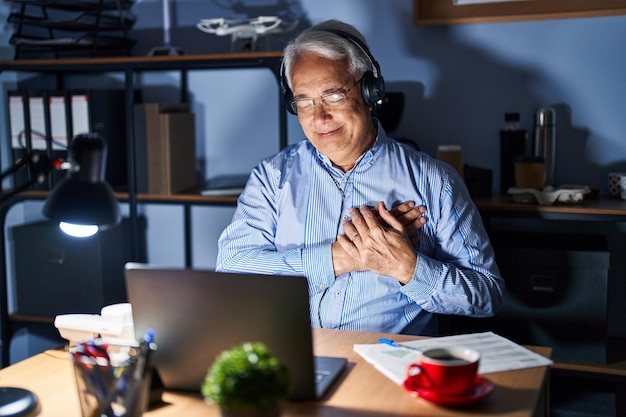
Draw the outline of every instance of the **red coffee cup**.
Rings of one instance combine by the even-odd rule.
[[[465,394],[475,386],[480,356],[479,352],[470,348],[459,346],[457,347],[447,347],[433,348],[423,351],[419,362],[409,365],[407,371],[407,377],[410,381],[411,386],[426,390],[431,390],[442,396],[456,396]]]

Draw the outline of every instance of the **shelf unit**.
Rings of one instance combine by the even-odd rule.
[[[278,86],[280,82],[280,67],[282,59],[282,52],[253,52],[247,53],[138,57],[114,57],[41,59],[0,61],[0,72],[51,74],[56,77],[56,88],[63,89],[65,77],[77,74],[122,73],[124,77],[127,150],[128,193],[118,194],[120,201],[128,203],[133,256],[136,260],[139,253],[139,231],[137,205],[150,203],[179,205],[183,207],[184,228],[185,262],[186,266],[191,266],[191,207],[200,205],[223,206],[236,206],[237,197],[230,196],[172,195],[139,195],[137,191],[136,166],[136,143],[134,121],[135,90],[141,87],[134,85],[134,75],[141,72],[160,71],[180,71],[180,102],[188,102],[189,87],[188,82],[188,72],[194,70],[264,68],[269,70],[275,75]],[[50,318],[20,316],[18,312],[9,316],[8,308],[6,251],[5,244],[6,236],[5,225],[7,212],[16,203],[27,200],[44,200],[47,196],[47,192],[32,191],[17,195],[0,207],[0,337],[3,347],[0,365],[5,366],[9,364],[9,344],[15,330],[11,323],[23,324],[29,322],[51,322]],[[287,117],[282,94],[277,86],[278,103],[279,146],[280,150],[287,145]]]
[[[128,175],[128,196],[131,220],[136,217],[137,187],[135,164],[136,160],[136,148],[133,107],[135,103],[134,90],[139,87],[134,85],[134,74],[153,71],[181,71],[180,102],[188,102],[188,71],[193,70],[259,68],[266,68],[275,75],[277,83],[280,84],[280,68],[283,52],[272,52],[236,53],[219,54],[141,57],[114,57],[47,59],[37,59],[0,61],[0,72],[12,71],[22,73],[34,73],[53,74],[57,77],[56,82],[59,89],[63,88],[65,77],[77,74],[92,73],[124,73],[126,110],[127,165]],[[277,87],[279,102],[279,150],[287,145],[287,115],[284,109],[284,100]]]
[[[581,398],[591,392],[603,392],[608,407],[615,406],[616,415],[626,415],[626,340],[624,330],[625,309],[623,300],[626,290],[626,201],[608,197],[591,198],[579,204],[558,204],[545,206],[534,204],[513,203],[511,196],[497,195],[489,198],[476,199],[475,203],[492,238],[496,236],[504,237],[506,245],[515,245],[524,236],[532,238],[532,248],[537,254],[544,241],[539,237],[561,232],[566,238],[564,245],[550,245],[552,253],[561,253],[580,245],[591,246],[600,235],[605,241],[606,246],[601,252],[608,252],[610,260],[607,272],[606,319],[604,362],[598,361],[600,348],[591,344],[585,338],[589,331],[579,319],[576,324],[576,329],[567,340],[560,340],[562,346],[568,343],[567,352],[585,356],[585,359],[559,358],[559,344],[553,345],[552,390],[555,408],[568,406],[575,407],[578,394],[572,394],[569,388],[577,390]],[[568,266],[569,270],[559,269],[571,279],[566,286],[573,294],[575,285],[586,290],[575,305],[569,304],[575,311],[584,314],[585,318],[591,315],[591,309],[584,305],[602,286],[598,273],[597,252],[590,251],[582,258],[573,250],[569,252],[577,266]],[[547,299],[554,300],[560,288],[556,288],[554,293],[535,292],[532,299],[536,305],[530,303],[528,298],[523,299],[533,308],[527,307],[524,315],[518,318],[519,323],[530,327],[545,319],[544,324],[557,323],[556,311],[567,297],[558,299],[559,303],[547,305],[542,319],[540,301]],[[554,261],[553,266],[561,262],[543,255],[533,259],[524,259],[524,266],[512,271],[510,264],[506,278],[538,276],[551,268],[541,268],[548,262]],[[499,326],[506,326],[506,330],[515,333],[520,329],[503,319]],[[502,239],[492,241],[497,257]],[[532,335],[541,337],[546,335],[536,330]],[[565,329],[568,324],[559,319],[559,324]],[[504,275],[504,264],[499,264]],[[584,268],[577,272],[573,270],[578,267]],[[579,283],[574,284],[574,274]],[[525,244],[520,243],[519,247],[526,248]],[[566,397],[565,403],[559,402]]]
[[[413,20],[415,25],[434,25],[501,22],[552,19],[594,17],[626,14],[626,0],[573,0],[509,1],[487,1],[480,3],[455,5],[453,0],[413,0]]]

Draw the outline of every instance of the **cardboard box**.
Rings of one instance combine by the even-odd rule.
[[[195,187],[197,182],[196,167],[195,128],[195,114],[187,112],[188,106],[183,103],[146,103],[137,105],[135,109],[137,148],[137,176],[138,192],[145,193],[166,195],[175,194]]]

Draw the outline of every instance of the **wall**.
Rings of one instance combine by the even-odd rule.
[[[236,18],[276,15],[299,22],[297,30],[270,38],[269,49],[280,49],[289,38],[302,28],[329,18],[339,18],[355,25],[367,38],[373,53],[379,62],[389,90],[403,90],[407,96],[407,106],[395,136],[412,138],[425,151],[433,155],[438,144],[457,143],[462,145],[465,163],[494,170],[493,190],[499,188],[499,133],[505,112],[520,112],[524,128],[532,132],[533,116],[537,108],[548,105],[557,109],[556,185],[571,183],[599,186],[605,194],[608,171],[626,171],[626,76],[626,16],[426,27],[415,27],[412,22],[412,2],[408,0],[348,0],[250,1],[178,1],[174,3],[172,43],[191,53],[229,51],[229,39],[199,32],[194,26],[202,18],[225,17]],[[137,34],[151,34],[153,42],[159,42],[160,2],[143,0],[133,8],[140,15]],[[290,141],[296,141],[301,137],[295,118],[290,116]],[[137,46],[137,53],[148,51],[151,43],[142,41]],[[225,94],[231,94],[235,85],[228,83],[222,86]],[[198,86],[196,91],[214,92],[213,88]],[[216,146],[215,153],[224,151]],[[258,154],[265,155],[264,148]]]
[[[535,109],[549,104],[557,109],[556,185],[572,183],[597,186],[606,194],[607,172],[626,170],[626,79],[626,16],[503,23],[418,27],[412,24],[412,2],[407,0],[376,1],[372,0],[235,1],[174,1],[172,43],[189,53],[228,52],[231,47],[229,39],[203,33],[193,27],[202,18],[224,17],[237,18],[276,15],[300,22],[294,31],[272,37],[262,48],[279,50],[300,29],[330,18],[339,18],[353,24],[364,33],[382,69],[389,91],[404,91],[407,104],[399,126],[392,136],[412,138],[424,151],[434,155],[438,144],[457,143],[462,145],[465,163],[493,170],[493,190],[499,189],[499,134],[505,111],[521,112],[523,126],[531,132]],[[247,73],[243,76],[209,73],[198,74],[192,87],[199,116],[199,144],[207,176],[244,171],[255,165],[257,159],[274,152],[275,118],[267,111],[276,105],[271,82],[262,70],[258,75]],[[139,19],[137,35],[152,33],[153,43],[139,41],[136,53],[146,53],[159,40],[160,16],[159,2],[142,1],[134,9],[142,16],[152,15],[152,19]],[[198,231],[198,239],[209,246],[194,247],[194,259],[211,266],[211,257],[201,256],[215,251],[214,240]],[[228,99],[236,111],[217,112],[209,96]],[[295,117],[289,115],[289,142],[303,138]],[[212,219],[211,224],[228,223],[228,209],[208,214],[211,209],[203,208]],[[267,120],[267,128],[259,131],[258,111],[262,111]],[[228,157],[246,148],[248,153],[234,162]],[[240,133],[241,119],[254,128]]]
[[[521,112],[523,126],[532,132],[533,116],[537,108],[548,105],[557,109],[556,185],[573,183],[598,186],[606,194],[607,172],[626,170],[626,79],[626,16],[502,23],[417,27],[412,24],[412,2],[408,0],[341,0],[214,0],[172,0],[171,44],[181,48],[186,54],[237,51],[245,46],[240,42],[231,45],[230,38],[203,33],[195,27],[200,19],[217,17],[242,18],[275,14],[297,25],[292,31],[259,40],[259,49],[281,50],[286,42],[301,29],[330,18],[339,18],[353,24],[364,33],[381,67],[389,91],[404,91],[407,103],[398,129],[391,135],[413,139],[426,153],[434,154],[438,144],[455,143],[462,145],[465,163],[494,170],[493,190],[499,190],[499,133],[505,112]],[[200,172],[207,177],[250,170],[259,159],[275,152],[277,131],[275,80],[265,71],[192,72],[190,83],[197,120]],[[132,9],[138,18],[133,31],[136,55],[145,55],[154,47],[163,44],[161,0],[139,0]],[[146,97],[161,100],[158,87],[176,85],[176,76],[157,72],[138,81],[149,88]],[[292,143],[303,137],[296,118],[289,116],[289,139]],[[0,41],[8,40],[12,29],[5,23],[0,31]],[[0,45],[0,56],[11,57],[11,48]],[[0,4],[0,20],[9,12],[6,4]]]

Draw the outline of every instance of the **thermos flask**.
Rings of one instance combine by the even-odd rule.
[[[545,161],[546,177],[546,181],[545,185],[555,186],[555,152],[556,126],[555,122],[556,117],[554,109],[549,107],[545,107],[537,110],[535,115],[534,136],[534,156],[543,157]]]

